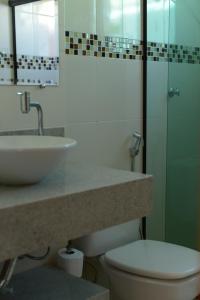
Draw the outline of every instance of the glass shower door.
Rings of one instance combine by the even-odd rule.
[[[179,244],[194,248],[198,248],[198,236],[200,209],[199,203],[200,201],[200,101],[200,4],[199,0],[171,0],[170,6],[169,51],[170,56],[169,71],[168,119],[167,148],[167,184],[166,188],[167,192],[166,199],[166,230],[165,235],[168,242]]]

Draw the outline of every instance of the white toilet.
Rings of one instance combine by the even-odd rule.
[[[110,280],[111,295],[113,300],[192,300],[200,294],[200,253],[196,251],[180,246],[162,242],[146,240],[138,240],[139,224],[139,219],[122,225],[113,227],[79,239],[74,242],[75,246],[84,252],[87,257],[96,257],[100,255],[100,261]]]

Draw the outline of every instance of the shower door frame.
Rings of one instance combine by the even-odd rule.
[[[142,70],[143,68],[142,77],[142,83],[143,111],[143,139],[144,143],[143,150],[143,172],[146,173],[147,169],[147,59],[148,57],[147,50],[147,2],[148,0],[141,0],[142,12],[141,16],[142,20],[141,24],[142,28],[142,32],[143,52],[143,57]],[[144,239],[146,239],[146,218],[145,216],[142,220],[142,230]]]

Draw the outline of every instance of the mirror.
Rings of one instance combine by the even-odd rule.
[[[13,84],[14,80],[13,69],[13,48],[12,27],[12,23],[11,10],[9,6],[8,5],[8,1],[6,0],[0,0],[0,26],[1,30],[0,39],[0,84],[3,85],[8,85]]]
[[[16,45],[17,61],[17,78],[18,80],[17,84],[24,85],[30,84],[32,85],[36,84],[54,85],[58,85],[59,79],[59,49],[58,26],[58,1],[52,0],[44,0],[16,6],[15,11]]]
[[[0,23],[1,27],[6,29],[0,37],[0,84],[34,85],[59,85],[59,37],[58,14],[58,0],[10,0],[8,6],[8,1],[0,0]]]

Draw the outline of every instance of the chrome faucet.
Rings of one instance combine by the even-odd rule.
[[[31,101],[31,99],[30,92],[24,91],[26,92],[18,92],[17,95],[20,96],[21,112],[27,114],[30,112],[31,108],[36,108],[38,116],[38,135],[44,135],[43,117],[43,113],[41,105],[37,102],[35,102]]]

